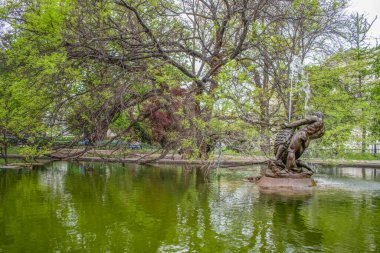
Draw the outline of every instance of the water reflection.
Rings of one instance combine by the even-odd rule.
[[[244,181],[245,177],[260,174],[260,167],[249,167],[242,170],[229,170],[225,169],[205,175],[203,169],[172,167],[159,167],[135,165],[124,166],[112,164],[70,163],[61,162],[52,164],[46,168],[34,171],[0,171],[0,252],[60,251],[65,252],[218,252],[313,252],[325,251],[336,252],[348,251],[365,252],[379,251],[380,205],[380,188],[376,172],[366,169],[364,174],[351,170],[319,167],[316,178],[321,184],[312,191],[296,194],[261,191],[254,184]]]
[[[324,166],[318,166],[317,168],[317,172],[318,174],[327,175],[332,175],[341,177],[345,177],[358,178],[366,180],[371,180],[380,181],[380,169],[372,168],[366,168],[348,167]]]
[[[317,182],[318,188],[330,190],[331,188],[357,192],[358,191],[369,191],[371,192],[376,191],[380,191],[380,176],[378,172],[379,169],[373,168],[364,168],[342,167],[326,167],[318,166],[315,178]]]
[[[312,195],[303,195],[287,196],[275,194],[260,194],[260,202],[265,202],[268,207],[273,209],[272,229],[273,233],[273,237],[272,241],[276,242],[276,251],[281,252],[292,250],[299,251],[300,247],[309,252],[311,251],[315,252],[321,250],[323,235],[321,231],[310,226],[306,222],[306,218],[303,211],[309,204],[312,199]]]

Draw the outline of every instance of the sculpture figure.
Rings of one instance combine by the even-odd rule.
[[[274,177],[304,177],[311,176],[314,172],[307,164],[299,159],[309,144],[310,140],[320,138],[324,133],[323,113],[319,112],[314,112],[310,117],[293,122],[288,124],[284,123],[281,126],[282,128],[275,138],[275,155],[276,159],[268,161],[268,168],[264,175]],[[308,169],[304,172],[302,168]]]

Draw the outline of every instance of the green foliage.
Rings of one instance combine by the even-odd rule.
[[[22,152],[31,156],[40,155],[47,151],[41,148],[36,138],[46,136],[50,128],[49,117],[54,109],[54,100],[62,85],[58,77],[62,78],[66,70],[70,74],[74,73],[66,64],[66,53],[58,48],[62,41],[62,27],[71,5],[71,1],[33,1],[26,4],[19,2],[8,2],[1,7],[2,19],[6,19],[10,26],[10,32],[6,38],[0,52],[2,64],[0,71],[0,84],[1,88],[0,97],[0,103],[4,106],[0,106],[0,129],[3,135],[3,148],[7,148],[5,136],[13,136],[19,139],[26,145]],[[15,19],[11,18],[18,14],[23,13]],[[42,145],[48,145],[47,141]],[[53,84],[57,87],[52,89]]]
[[[55,138],[68,133],[74,136],[74,140],[86,138],[93,144],[107,140],[107,130],[111,129],[122,140],[136,139],[174,149],[182,149],[193,158],[213,151],[219,142],[230,148],[248,152],[260,150],[267,152],[278,125],[284,118],[289,104],[290,82],[289,70],[292,59],[296,56],[303,58],[322,41],[315,39],[330,33],[331,23],[345,5],[346,1],[332,1],[301,0],[286,2],[278,10],[265,2],[253,16],[242,14],[238,3],[231,8],[223,3],[210,13],[202,1],[197,8],[189,8],[185,2],[151,0],[137,4],[133,1],[94,1],[50,0],[2,1],[0,20],[9,23],[0,44],[0,128],[2,135],[2,149],[9,146],[9,136],[22,140],[24,147],[21,152],[30,156],[41,155],[47,152]],[[308,70],[312,87],[311,107],[326,113],[327,132],[320,145],[333,147],[340,152],[348,142],[365,140],[369,142],[379,138],[379,115],[378,110],[380,93],[378,79],[380,71],[379,50],[361,47],[338,53],[319,66],[311,66]],[[303,81],[293,83],[294,116],[304,115]],[[184,7],[188,11],[199,11],[194,15],[181,15]],[[363,136],[351,135],[356,128],[362,129]],[[247,16],[256,18],[251,24]],[[48,140],[41,143],[40,138]]]
[[[372,144],[378,137],[374,128],[377,124],[376,121],[377,109],[375,96],[376,84],[379,81],[373,81],[374,72],[370,70],[373,63],[373,51],[369,50],[359,52],[363,56],[358,61],[357,57],[358,51],[354,50],[338,53],[320,66],[309,67],[310,81],[312,85],[313,95],[311,99],[312,106],[317,110],[324,112],[326,116],[325,123],[328,127],[325,136],[318,142],[323,146],[335,148],[337,152],[347,148],[347,145]]]

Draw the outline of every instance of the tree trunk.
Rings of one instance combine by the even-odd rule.
[[[269,105],[268,101],[260,98],[260,110],[261,108],[260,117],[260,131],[259,129],[260,137],[260,150],[266,154],[270,153],[270,139],[269,132],[270,120],[269,109]]]
[[[363,127],[362,134],[362,143],[361,152],[364,153],[366,152],[367,147],[367,143],[366,139],[367,131],[366,127]]]
[[[8,164],[9,163],[8,158],[8,146],[6,142],[5,145],[3,149],[4,159],[5,164]]]
[[[0,148],[0,152],[1,156],[4,160],[5,164],[8,164],[8,143],[6,137],[7,137],[4,131],[2,135],[3,140],[2,145]]]
[[[7,165],[9,161],[8,160],[8,149],[7,144],[4,144],[2,148],[1,146],[0,152],[1,156],[4,160],[5,165]]]
[[[270,153],[270,138],[269,134],[270,120],[270,110],[269,103],[270,97],[268,96],[269,82],[269,74],[268,66],[267,62],[264,62],[263,79],[261,83],[259,78],[256,79],[257,85],[260,85],[260,93],[259,97],[260,107],[260,131],[259,129],[260,135],[260,150],[266,154]]]

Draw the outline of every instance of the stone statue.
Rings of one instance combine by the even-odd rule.
[[[293,122],[288,124],[284,123],[281,126],[282,128],[275,138],[275,160],[270,160],[268,163],[268,168],[265,173],[266,176],[273,177],[293,177],[297,178],[304,177],[310,177],[314,172],[307,164],[299,159],[309,144],[310,140],[320,138],[324,133],[323,113],[319,112],[314,112],[310,117]],[[303,170],[304,167],[307,170]]]

